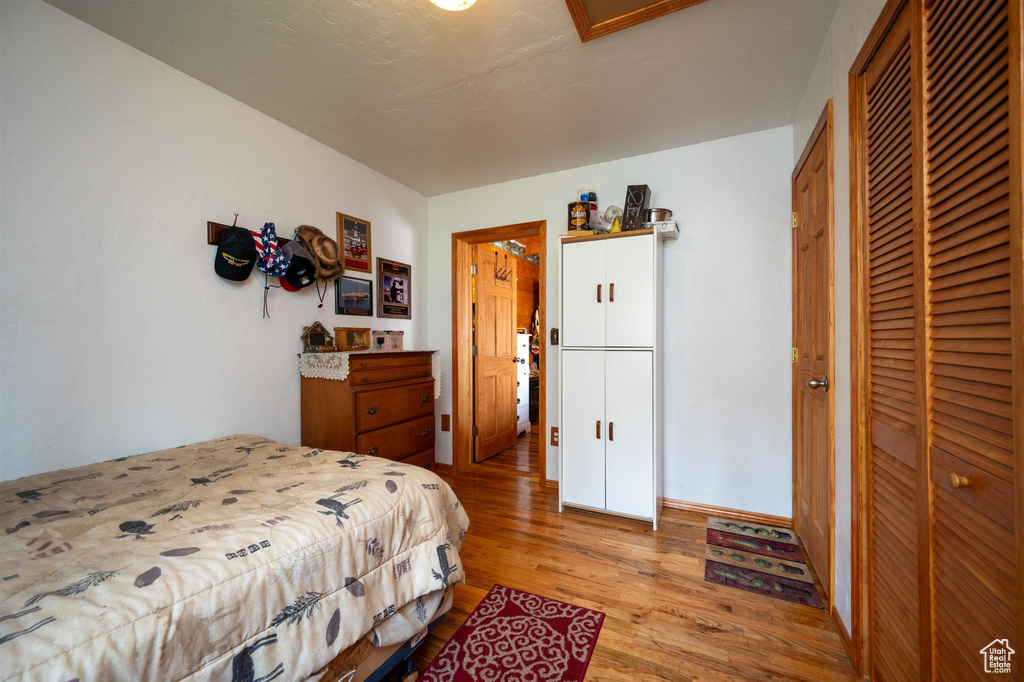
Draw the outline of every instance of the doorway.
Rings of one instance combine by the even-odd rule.
[[[834,578],[834,387],[829,383],[834,376],[833,227],[833,181],[832,102],[830,98],[793,172],[793,457],[793,513],[794,529],[804,546],[810,563],[822,584],[826,605],[831,603]]]
[[[545,443],[546,423],[546,342],[546,221],[531,222],[456,233],[452,234],[452,249],[453,465],[456,471],[465,471],[484,458],[493,447],[480,446],[484,432],[494,437],[507,431],[508,423],[512,423],[515,437],[531,437],[536,444],[539,483],[543,487],[554,487],[555,482],[547,480]],[[496,320],[507,313],[508,299],[496,289],[493,275],[516,269],[515,288],[511,293],[515,332],[524,331],[531,340],[526,358],[519,355],[520,336],[513,337],[511,354],[482,342],[482,327],[496,328]],[[535,372],[527,372],[528,389],[522,393],[522,374],[517,370],[511,383],[499,375],[492,381],[485,365],[536,368]],[[499,427],[485,422],[493,412],[480,416],[481,396],[492,404],[499,400],[512,409],[505,409]],[[532,272],[536,279],[537,308],[527,310],[519,296]],[[539,256],[539,267],[512,251],[493,246],[514,240],[529,247],[525,250]],[[532,427],[525,435],[516,401],[528,396]],[[477,305],[480,295],[491,296],[490,304]],[[482,353],[487,355],[487,363],[481,362]]]

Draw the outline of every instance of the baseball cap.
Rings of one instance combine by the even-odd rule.
[[[235,281],[243,281],[250,276],[257,257],[256,249],[250,231],[240,227],[228,227],[221,233],[215,258],[215,270],[216,274],[228,280]]]
[[[296,241],[291,241],[281,247],[281,252],[289,263],[287,271],[280,279],[281,287],[289,291],[297,291],[314,283],[315,275],[315,266],[302,245]]]

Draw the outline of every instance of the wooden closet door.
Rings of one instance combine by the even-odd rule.
[[[921,264],[921,230],[915,230],[915,194],[920,192],[914,171],[911,34],[909,9],[905,9],[871,61],[864,82],[867,189],[867,253],[868,415],[871,438],[868,460],[868,572],[871,675],[874,680],[918,680],[921,674],[922,641],[921,632],[920,534],[920,462],[924,456],[919,410],[922,400],[923,375],[917,347],[923,331],[919,268]]]
[[[927,239],[930,311],[928,333],[931,350],[928,377],[931,400],[931,502],[933,610],[933,676],[938,679],[984,679],[981,649],[994,640],[1006,638],[1020,650],[1022,645],[1017,628],[1019,546],[1015,543],[1013,409],[1013,374],[1023,370],[1013,359],[1011,317],[1020,314],[1020,292],[1012,296],[1011,269],[1021,267],[1011,256],[1011,229],[1022,229],[1011,222],[1008,13],[1009,0],[936,0],[925,14],[925,64],[927,84]],[[1024,650],[1012,659],[1015,674],[1021,669]]]

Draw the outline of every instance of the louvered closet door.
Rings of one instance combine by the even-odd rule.
[[[869,588],[872,676],[874,680],[918,680],[920,673],[919,520],[918,443],[922,435],[918,427],[921,384],[916,348],[923,320],[914,313],[921,309],[920,293],[915,285],[921,246],[914,229],[914,194],[910,22],[906,9],[873,59],[865,78],[867,165],[867,255],[870,448],[868,466],[870,504],[869,527]]]
[[[1014,534],[1013,371],[1011,322],[1011,285],[1008,0],[937,0],[926,14],[927,134],[929,185],[927,189],[931,361],[928,376],[931,399],[931,511],[934,651],[933,672],[937,679],[984,678],[979,650],[993,640],[1008,637],[1021,653],[1014,657],[1013,668],[1019,672],[1024,653],[1017,631],[1017,548]]]

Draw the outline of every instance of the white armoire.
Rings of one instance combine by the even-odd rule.
[[[568,505],[649,520],[656,531],[662,495],[661,302],[662,238],[678,236],[678,232],[647,229],[611,234],[562,237],[561,251],[561,343],[559,356],[560,454],[559,510]]]

